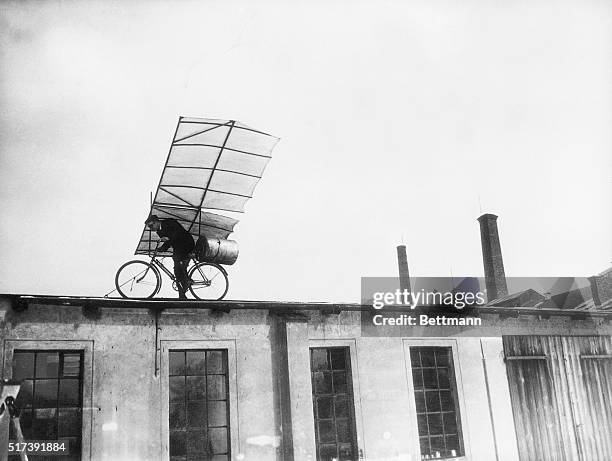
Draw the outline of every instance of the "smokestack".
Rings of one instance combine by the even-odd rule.
[[[483,214],[479,218],[483,259],[487,296],[489,302],[508,294],[502,255],[497,225],[497,216],[493,214]]]
[[[407,254],[405,245],[397,246],[398,265],[399,269],[400,289],[403,293],[404,290],[411,291],[409,272],[407,260]]]

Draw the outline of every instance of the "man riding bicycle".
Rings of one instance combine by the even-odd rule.
[[[150,215],[144,223],[150,229],[156,232],[164,243],[156,250],[162,252],[167,251],[170,246],[173,250],[174,272],[179,295],[179,299],[187,299],[186,294],[190,281],[187,272],[187,268],[190,258],[190,253],[194,251],[195,243],[191,234],[185,230],[179,222],[172,218],[162,219],[155,215]]]

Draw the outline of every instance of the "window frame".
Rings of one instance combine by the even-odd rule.
[[[161,460],[170,461],[169,448],[169,438],[170,434],[169,423],[169,351],[174,350],[225,350],[227,354],[228,366],[228,375],[229,429],[231,460],[241,453],[239,432],[237,378],[236,345],[235,340],[162,340],[160,346],[161,360],[160,375],[161,397],[162,401],[161,408]]]
[[[471,459],[471,452],[468,434],[468,427],[467,416],[460,364],[458,354],[458,347],[457,340],[453,339],[437,339],[421,338],[417,339],[411,338],[402,340],[406,373],[406,377],[409,399],[411,429],[411,436],[417,457],[416,459],[420,459],[421,455],[417,415],[414,386],[412,375],[412,364],[410,354],[410,347],[442,347],[451,348],[451,353],[453,368],[455,379],[455,391],[460,415],[459,422],[461,426],[461,434],[464,450],[464,454],[456,457],[443,458],[439,458],[440,460],[461,461],[466,461]]]
[[[82,418],[81,441],[81,457],[82,461],[90,461],[92,458],[91,448],[93,424],[92,426],[93,410],[92,396],[93,386],[93,341],[65,340],[47,340],[43,341],[29,340],[4,340],[4,350],[3,377],[7,379],[12,379],[12,363],[15,350],[22,351],[79,351],[83,353],[82,400]]]
[[[361,405],[361,399],[359,373],[359,368],[356,339],[329,339],[325,340],[315,339],[308,340],[308,353],[309,361],[307,365],[309,372],[309,384],[310,406],[312,410],[312,428],[313,446],[316,447],[316,431],[313,405],[312,398],[312,391],[310,355],[311,348],[319,348],[348,347],[351,371],[351,375],[353,391],[353,408],[356,430],[357,448],[359,459],[367,459],[364,434],[364,426]],[[316,457],[316,448],[314,452]]]

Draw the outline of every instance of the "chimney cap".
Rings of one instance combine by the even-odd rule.
[[[499,217],[497,215],[489,213],[487,213],[482,215],[477,219],[480,223],[481,222],[484,220],[495,220]]]

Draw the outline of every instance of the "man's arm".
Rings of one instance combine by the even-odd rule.
[[[160,238],[164,243],[160,246],[158,247],[157,251],[162,252],[164,252],[168,250],[168,249],[171,245],[171,240],[170,236],[168,232],[168,227],[167,222],[162,222],[162,224],[160,228],[157,232],[157,233]]]
[[[168,249],[171,245],[169,238],[164,236],[165,237],[161,237],[161,241],[165,242],[159,247],[157,251],[162,252],[164,252],[168,250]]]

